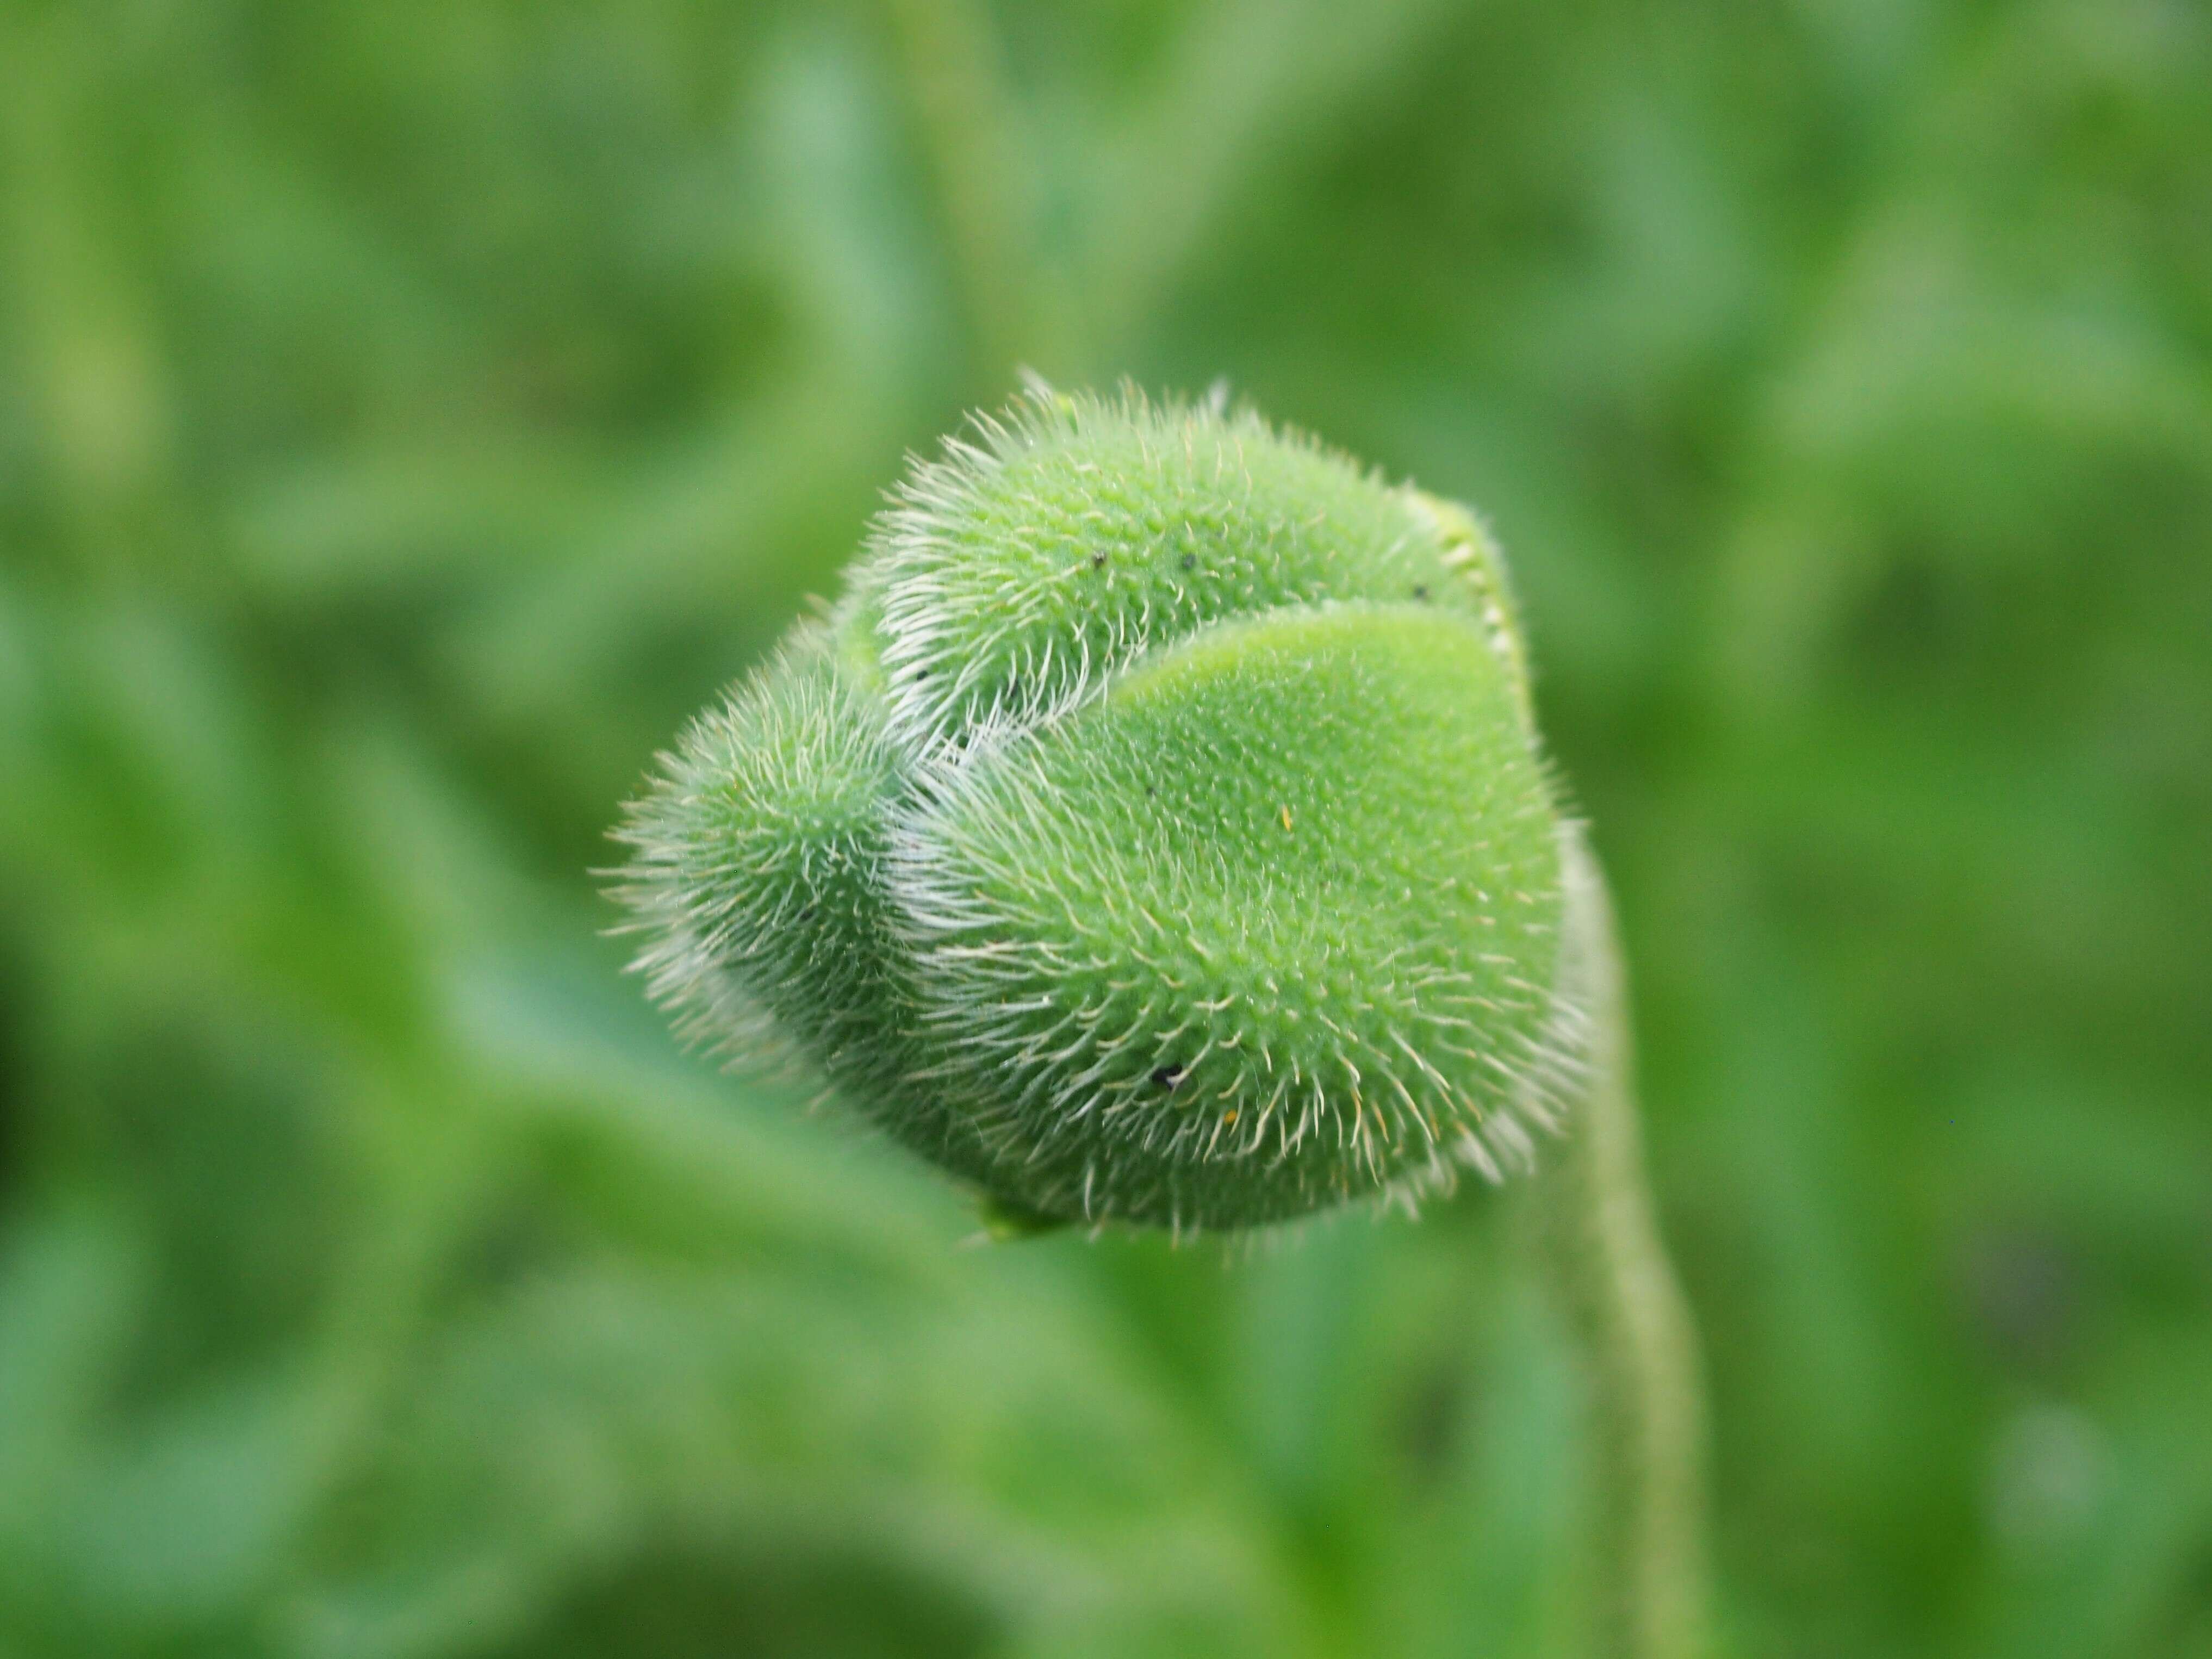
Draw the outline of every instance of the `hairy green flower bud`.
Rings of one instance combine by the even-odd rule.
[[[741,1053],[793,1055],[892,1135],[973,1184],[1001,1213],[1038,1220],[1122,1220],[1189,1229],[1260,1224],[1364,1196],[1415,1195],[1470,1164],[1492,1177],[1528,1158],[1573,1059],[1577,1012],[1560,987],[1566,830],[1534,735],[1522,643],[1497,549],[1468,511],[1381,478],[1249,413],[1037,392],[915,470],[877,526],[845,599],[689,731],[621,832],[635,851],[625,895],[649,939],[640,963],[690,1030]]]

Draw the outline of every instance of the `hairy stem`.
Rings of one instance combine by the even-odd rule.
[[[1703,1477],[1705,1415],[1694,1340],[1686,1304],[1665,1252],[1644,1176],[1635,1100],[1632,1051],[1622,955],[1601,872],[1578,835],[1570,842],[1566,951],[1592,1024],[1590,1088],[1571,1127],[1560,1167],[1547,1176],[1537,1198],[1542,1256],[1571,1327],[1584,1382],[1592,1469],[1587,1569],[1593,1594],[1592,1651],[1611,1659],[1701,1659],[1711,1651],[1706,1606]]]

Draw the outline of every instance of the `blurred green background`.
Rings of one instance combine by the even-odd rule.
[[[1544,6],[1529,0],[0,0],[0,1654],[128,1656],[1554,1655],[1573,1601],[1573,1431],[1552,1317],[1513,1270],[1509,1207],[1475,1190],[1411,1225],[1355,1218],[1241,1250],[1069,1239],[975,1250],[958,1196],[891,1152],[679,1050],[639,994],[592,867],[653,752],[836,577],[902,459],[1034,367],[1057,380],[1200,390],[1221,374],[1265,409],[1494,516],[1533,619],[1547,727],[1617,879],[1638,979],[1653,1167],[1713,1380],[1718,1566],[1735,1652],[1832,1656],[2212,1656],[2212,11],[2186,0]]]

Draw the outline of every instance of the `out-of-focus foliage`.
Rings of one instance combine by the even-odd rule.
[[[1514,556],[1543,673],[1544,721],[1616,875],[1638,979],[1653,1160],[1714,1379],[1722,1592],[1742,1653],[2018,1657],[2212,1655],[2212,15],[2190,0],[1686,7],[1258,0],[1175,4],[7,0],[0,5],[0,1650],[28,1655],[1540,1655],[1559,1649],[1574,1443],[1555,1334],[1513,1276],[1498,1206],[1472,1192],[1412,1226],[1351,1220],[1232,1256],[1118,1239],[958,1251],[973,1223],[931,1175],[679,1053],[641,1000],[588,870],[653,750],[831,580],[902,458],[1031,365],[1060,381],[1231,382],[1266,408],[1490,511]]]

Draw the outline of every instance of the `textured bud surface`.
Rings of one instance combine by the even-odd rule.
[[[1533,737],[1521,640],[1496,547],[1467,510],[1387,483],[1250,415],[1038,393],[915,471],[878,527],[847,600],[690,731],[623,832],[636,851],[626,893],[650,939],[641,963],[691,1029],[744,1053],[772,1047],[804,1060],[852,1104],[1014,1215],[1218,1228],[1265,1222],[1527,1160],[1576,1021],[1557,989],[1563,900],[1559,817]]]

